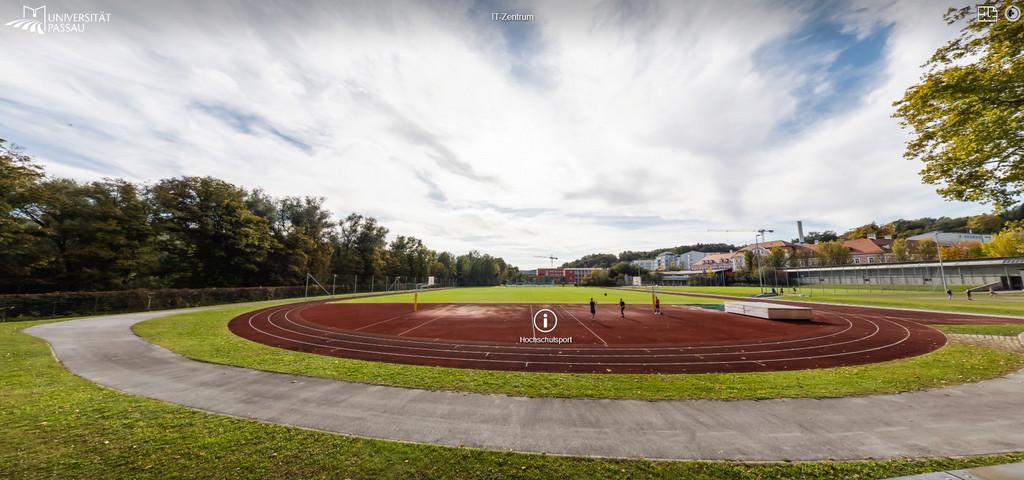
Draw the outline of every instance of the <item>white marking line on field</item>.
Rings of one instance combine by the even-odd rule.
[[[532,304],[529,305],[530,313],[530,321],[532,333],[533,338],[536,338],[536,327],[534,324],[533,318],[534,314],[532,306]]]
[[[559,305],[560,308],[567,313],[582,326],[599,340],[606,346],[608,346],[607,342],[588,327],[582,322],[574,315],[563,306]]]
[[[443,315],[439,315],[435,317],[434,317],[427,321],[411,328],[396,335],[399,336],[403,336],[403,335],[435,321],[443,317]]]
[[[353,331],[360,331],[367,328],[381,324],[386,322],[400,318],[404,316],[408,315],[408,312],[402,314],[380,321],[352,330]]]

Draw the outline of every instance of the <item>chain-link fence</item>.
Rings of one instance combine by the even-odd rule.
[[[319,286],[315,283],[310,284],[310,294],[325,293],[342,294],[386,292],[430,288],[448,288],[457,287],[459,284],[457,278],[398,276],[365,276],[350,274],[339,274],[324,278],[318,278]]]
[[[218,288],[198,289],[140,289],[100,292],[59,292],[40,294],[20,294],[0,295],[0,321],[12,321],[158,310],[255,301],[261,301],[303,297],[307,291],[304,286],[280,286],[275,287]],[[309,295],[318,295],[315,291],[310,290]]]

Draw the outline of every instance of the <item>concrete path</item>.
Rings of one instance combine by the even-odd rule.
[[[968,455],[1024,450],[1024,415],[1018,414],[1024,406],[1024,371],[976,384],[905,394],[835,399],[799,399],[756,401],[640,401],[528,398],[429,391],[366,385],[272,373],[192,361],[142,340],[130,331],[131,324],[178,311],[168,311],[81,319],[32,327],[26,331],[49,342],[60,361],[73,373],[110,388],[210,412],[351,435],[454,446],[572,455],[669,459],[802,460]]]

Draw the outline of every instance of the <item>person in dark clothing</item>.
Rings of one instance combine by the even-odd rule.
[[[966,290],[966,294],[967,300],[971,301],[972,299],[972,294],[971,290]]]
[[[623,299],[620,298],[619,307],[620,305],[620,316],[625,319],[624,313],[626,305]]]
[[[596,303],[593,298],[591,298],[589,303],[591,316],[592,320],[594,320],[596,313]]]
[[[660,303],[660,298],[656,297],[655,298],[655,315],[662,315]]]
[[[953,299],[953,294],[951,290],[947,288],[946,293],[948,301]]]

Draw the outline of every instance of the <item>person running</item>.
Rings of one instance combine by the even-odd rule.
[[[620,316],[625,319],[624,313],[626,305],[623,299],[620,298],[619,306],[620,308]]]
[[[947,288],[946,293],[948,301],[953,299],[953,294],[951,290]]]
[[[593,298],[591,298],[589,303],[591,316],[591,319],[594,320],[596,315],[596,303]]]
[[[966,290],[966,296],[968,301],[971,301],[972,299],[972,293],[970,289]]]
[[[655,315],[662,315],[660,302],[660,298],[656,297],[655,298]]]

